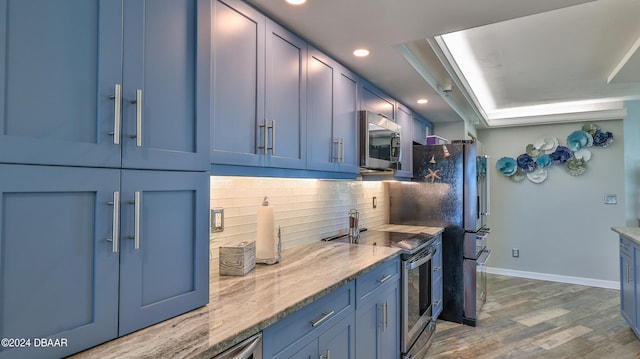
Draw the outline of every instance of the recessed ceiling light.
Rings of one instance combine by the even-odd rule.
[[[369,55],[369,50],[365,49],[357,49],[352,53],[357,57],[364,57]]]
[[[286,2],[292,5],[300,5],[306,2],[306,0],[286,0]]]
[[[422,99],[418,99],[417,102],[419,104],[424,104],[428,103],[428,99],[424,98],[420,98]]]

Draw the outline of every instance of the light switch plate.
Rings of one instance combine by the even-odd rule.
[[[615,194],[606,194],[605,196],[604,203],[607,204],[617,204],[617,195]]]
[[[211,233],[220,232],[224,231],[224,209],[222,208],[212,208],[211,211],[210,223]]]

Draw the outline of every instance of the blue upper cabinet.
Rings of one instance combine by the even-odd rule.
[[[211,133],[212,139],[211,162],[215,164],[303,169],[306,163],[306,42],[269,20],[263,15],[243,2],[235,0],[217,0],[215,4],[213,20],[213,86],[212,103],[213,113]]]
[[[358,97],[358,81],[356,76],[328,57],[315,49],[309,48],[307,86],[308,90],[307,117],[308,126],[307,147],[307,165],[308,169],[356,173],[360,169],[357,165],[357,119]]]
[[[0,162],[14,163],[77,165],[119,167],[121,162],[121,147],[114,143],[113,131],[120,114],[115,114],[115,85],[121,83],[122,33],[122,1],[71,1],[0,0]]]
[[[144,169],[209,170],[210,78],[210,2],[201,0],[138,0],[124,2],[124,45],[122,95],[122,106],[123,122],[122,126],[123,167]]]
[[[340,148],[339,138],[334,137],[333,133],[335,77],[335,65],[332,60],[315,49],[310,48],[308,59],[308,117],[307,115],[309,133],[308,138],[308,164],[310,168],[322,170],[333,170],[339,158]]]
[[[201,0],[126,1],[107,1],[89,1],[61,0],[53,2],[26,0],[1,0],[0,5],[0,100],[0,162],[13,163],[111,167],[206,170],[208,166],[208,149],[209,107],[205,101],[209,96],[209,54],[207,46],[210,32],[208,11],[199,11],[210,4]]]
[[[212,43],[213,55],[213,76],[211,146],[211,163],[247,166],[260,166],[263,161],[264,148],[258,148],[265,138],[263,128],[258,127],[264,123],[264,115],[266,18],[261,14],[241,1],[233,0],[217,0],[214,6]]]
[[[398,104],[397,109],[397,115],[396,122],[401,126],[400,130],[401,136],[401,156],[399,165],[395,175],[397,177],[412,177],[413,174],[412,165],[413,167],[412,134],[413,119],[411,111],[405,107]]]
[[[262,144],[265,149],[266,166],[273,167],[305,169],[306,163],[306,106],[307,46],[306,42],[271,21],[267,19],[265,117],[261,131],[266,131]]]
[[[334,109],[334,118],[333,125],[335,137],[340,139],[339,170],[343,172],[349,172],[356,173],[359,171],[358,158],[358,127],[357,114],[359,103],[359,77],[342,66],[337,65],[335,74]]]
[[[391,120],[395,120],[396,106],[396,101],[389,97],[389,96],[369,82],[363,81],[362,80],[361,102],[361,109],[371,111],[377,114],[380,114]]]
[[[426,136],[431,134],[431,128],[427,125],[425,120],[422,117],[415,113],[413,113],[412,141],[417,144],[426,145]]]

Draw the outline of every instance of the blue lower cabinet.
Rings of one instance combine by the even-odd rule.
[[[358,285],[358,299],[356,303],[356,358],[364,358],[393,359],[399,357],[400,352],[399,301],[400,303],[399,259],[397,258],[382,265],[377,269],[357,278]],[[378,285],[371,291],[371,283]]]
[[[156,171],[129,171],[122,171],[120,265],[119,335],[126,334],[204,305],[208,302],[209,275],[209,237],[208,233],[209,177],[207,173]]]
[[[4,343],[0,348],[0,359],[63,357],[115,338],[118,334],[118,287],[119,253],[113,251],[113,244],[107,240],[112,237],[113,209],[113,193],[119,191],[120,171],[107,169],[69,168],[49,166],[0,165],[0,269],[0,338],[24,338],[31,342]],[[60,345],[52,347],[39,347],[34,338],[57,341]],[[16,348],[20,343],[25,346]]]
[[[0,310],[0,338],[24,338],[31,341],[19,343],[29,347],[13,348],[11,344],[0,347],[0,358],[46,358],[67,356],[206,304],[208,300],[208,175],[204,173],[188,173],[24,165],[0,165]]]
[[[263,357],[279,359],[355,358],[370,359],[374,358],[387,359],[399,358],[400,351],[399,302],[399,258],[394,258],[286,317],[263,330]]]
[[[297,352],[290,354],[287,349],[273,358],[275,359],[313,359],[320,358],[324,359],[337,358],[355,358],[355,354],[353,342],[354,334],[354,324],[352,315],[344,318],[339,322],[334,325],[328,330],[314,339]]]
[[[331,357],[338,358],[355,358],[354,327],[354,316],[355,282],[351,281],[330,293],[263,330],[263,357],[268,358],[317,358],[329,352]]]
[[[624,238],[620,238],[620,263],[620,291],[621,313],[623,317],[636,333],[638,332],[637,309],[637,285],[636,283],[638,279],[636,258],[637,252],[637,246],[631,241]]]

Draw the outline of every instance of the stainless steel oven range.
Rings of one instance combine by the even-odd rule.
[[[433,237],[424,234],[420,234],[413,237],[414,241],[417,237],[426,244],[412,251],[406,251],[401,256],[401,327],[401,348],[402,358],[419,358],[428,348],[435,329],[435,322],[433,318],[432,287],[432,275],[433,271],[432,260],[436,248],[431,244]]]
[[[401,249],[401,279],[400,338],[401,357],[407,359],[420,357],[429,347],[432,335],[435,330],[435,323],[433,319],[432,286],[432,259],[437,247],[432,245],[436,237],[423,233],[415,234],[394,232],[370,231],[361,232],[358,238],[341,237],[333,240],[362,244],[375,245],[393,247]]]

